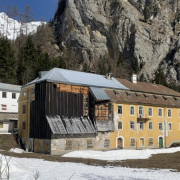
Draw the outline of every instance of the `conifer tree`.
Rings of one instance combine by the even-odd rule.
[[[12,49],[10,41],[6,38],[0,38],[0,81],[6,83],[10,83],[15,84],[17,83],[16,78],[16,62],[14,57],[14,53]]]

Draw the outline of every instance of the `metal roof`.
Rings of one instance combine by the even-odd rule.
[[[0,90],[8,91],[15,92],[20,92],[21,90],[21,86],[17,85],[8,84],[4,83],[0,83]]]
[[[60,116],[56,115],[57,116],[46,116],[46,118],[53,134],[65,135],[68,134],[72,135],[75,134],[92,134],[96,133],[96,130],[92,123],[90,119],[86,117],[80,118],[75,118],[75,117],[70,119],[66,117],[62,118]]]
[[[16,113],[17,114],[13,113],[15,114],[7,113],[0,113],[0,120],[3,121],[7,120],[5,121],[10,120],[18,120],[18,114]]]
[[[96,100],[97,101],[106,100],[110,100],[109,96],[107,94],[103,88],[91,87],[90,88],[90,89],[92,93]]]
[[[48,72],[44,74],[44,76],[33,81],[26,85],[25,86],[35,83],[38,83],[42,81],[52,82],[70,84],[79,85],[97,87],[103,87],[119,89],[129,89],[123,85],[118,81],[114,78],[108,79],[101,75],[90,73],[81,72],[77,71],[70,70],[57,68],[54,68]]]

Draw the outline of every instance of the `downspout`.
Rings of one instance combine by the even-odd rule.
[[[167,124],[166,115],[166,111],[167,107],[165,107],[164,110],[164,145],[165,147],[163,148],[166,148],[166,134]]]

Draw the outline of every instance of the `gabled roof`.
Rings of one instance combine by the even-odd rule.
[[[108,79],[101,75],[90,73],[81,72],[77,71],[70,70],[57,68],[53,68],[53,69],[45,73],[42,74],[44,75],[40,78],[38,78],[26,85],[25,86],[44,81],[50,82],[61,83],[69,84],[86,86],[97,87],[104,87],[118,89],[127,89],[125,90],[129,89],[123,85],[118,81],[114,78]]]
[[[16,92],[20,92],[21,90],[21,86],[17,85],[8,84],[4,83],[0,83],[0,90],[5,91]]]
[[[125,79],[119,79],[117,78],[118,81],[122,84],[128,88],[132,91],[138,92],[142,92],[155,94],[164,95],[172,96],[176,96],[180,97],[180,93],[173,90],[162,85],[150,83],[145,82],[141,82],[133,83]]]

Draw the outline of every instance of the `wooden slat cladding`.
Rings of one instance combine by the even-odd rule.
[[[71,117],[78,117],[88,115],[89,104],[88,102],[89,96],[88,91],[88,87],[84,87],[72,85],[59,84],[55,83],[47,83],[46,98],[48,102],[46,102],[46,115],[57,115]]]
[[[37,84],[35,86],[35,100],[30,102],[31,109],[30,110],[30,138],[36,138],[43,139],[41,138],[48,139],[51,137],[51,131],[45,116],[45,112],[46,96],[46,82],[41,82],[43,83]]]
[[[109,119],[110,110],[110,106],[109,102],[103,102],[105,103],[97,104],[95,106],[95,116],[97,121],[108,121]]]

